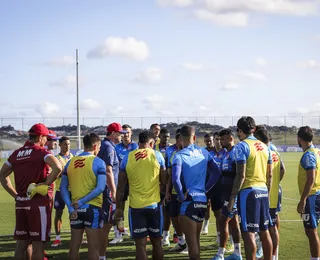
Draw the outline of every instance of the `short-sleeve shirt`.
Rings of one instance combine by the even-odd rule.
[[[129,153],[130,151],[138,149],[138,144],[135,142],[133,141],[129,143],[127,147],[123,142],[120,143],[115,146],[116,153],[120,163],[125,155]]]

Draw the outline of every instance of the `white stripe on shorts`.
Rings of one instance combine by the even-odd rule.
[[[46,237],[47,233],[46,235],[47,227],[47,216],[46,207],[44,206],[39,206],[40,215],[41,225],[41,241],[46,241]]]

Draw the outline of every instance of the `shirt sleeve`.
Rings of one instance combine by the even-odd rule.
[[[156,156],[159,163],[162,168],[165,168],[165,161],[162,155],[159,151],[155,151]]]
[[[92,167],[95,174],[96,175],[106,175],[106,165],[104,161],[98,157],[94,158],[94,159]]]
[[[69,160],[63,170],[62,175],[68,176],[67,175],[67,170],[70,164],[70,160]]]
[[[181,180],[182,168],[182,160],[180,155],[179,154],[175,154],[172,164],[172,183],[179,197],[180,201],[182,201],[184,200],[184,196],[183,191]]]
[[[127,164],[128,160],[128,156],[129,154],[130,153],[126,154],[121,162],[120,167],[120,171],[125,171],[126,169]]]
[[[316,162],[316,156],[315,154],[310,152],[306,152],[303,156],[301,161],[301,165],[307,172],[307,170],[311,170],[316,169],[317,160]]]
[[[236,163],[241,164],[245,164],[248,158],[249,154],[249,148],[247,144],[243,142],[241,142],[237,144],[234,149],[235,149],[235,157]]]
[[[138,144],[135,142],[133,142],[132,145],[132,150],[134,150],[138,149]]]

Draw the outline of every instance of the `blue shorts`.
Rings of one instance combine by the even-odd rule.
[[[207,195],[207,198],[210,199],[211,205],[211,207],[212,211],[216,211],[222,209],[223,204],[222,191],[222,178],[220,178],[218,182],[214,185],[214,187],[210,190],[209,191]]]
[[[181,204],[178,200],[178,195],[176,194],[172,194],[171,196],[171,200],[169,204],[169,215],[171,218],[176,217],[178,217],[180,214],[180,208]]]
[[[143,238],[148,236],[153,237],[161,237],[163,228],[163,218],[162,205],[159,203],[152,206],[144,208],[138,209],[133,208],[129,207],[129,222],[130,228],[131,238],[135,239],[136,238]]]
[[[54,209],[63,210],[65,207],[65,203],[63,199],[62,198],[61,193],[60,191],[56,191],[55,193],[54,202]],[[71,198],[71,195],[70,196]]]
[[[269,230],[268,229],[270,219],[269,210],[269,204],[268,193],[267,188],[247,188],[240,191],[238,195],[238,205],[237,205],[239,217],[240,227],[242,232],[256,232]]]
[[[282,193],[282,189],[280,185],[279,184],[278,199],[277,208],[270,208],[269,213],[270,211],[270,226],[274,227],[275,226],[279,223],[277,223],[277,218],[278,214],[281,210]]]
[[[113,202],[111,194],[111,192],[108,188],[107,185],[103,193],[103,203],[102,208],[103,216],[103,220],[105,224],[109,224],[116,225],[116,223],[114,219],[114,214],[116,207],[116,206],[115,202]]]
[[[187,201],[183,201],[180,208],[180,215],[182,216],[186,216],[192,220],[196,222],[201,222],[204,220],[207,208],[207,202]]]
[[[306,201],[305,212],[306,213],[302,214],[302,218],[305,229],[310,228],[317,228],[319,223],[320,215],[320,194],[317,194],[308,196]]]
[[[70,220],[70,224],[71,228],[76,229],[92,228],[93,229],[102,228],[103,226],[103,221],[101,208],[94,206],[86,204],[83,207],[77,210],[78,217],[74,220]]]
[[[235,202],[233,206],[233,211],[231,212],[228,211],[228,206],[230,198],[232,191],[233,184],[232,182],[227,184],[222,184],[222,197],[223,199],[222,214],[225,216],[229,218],[233,218],[237,213],[237,198],[236,196]]]

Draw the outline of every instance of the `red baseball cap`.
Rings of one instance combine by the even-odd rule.
[[[126,132],[128,131],[123,130],[121,124],[115,122],[110,124],[109,124],[106,130],[107,130],[107,133],[118,132],[122,134],[128,133]]]
[[[54,141],[56,141],[60,139],[57,135],[55,131],[51,130],[49,130],[48,138],[49,138]]]
[[[41,123],[39,123],[34,125],[30,128],[29,133],[31,135],[35,135],[40,136],[40,135],[44,136],[48,136],[49,135],[49,131],[47,127],[43,124]]]

